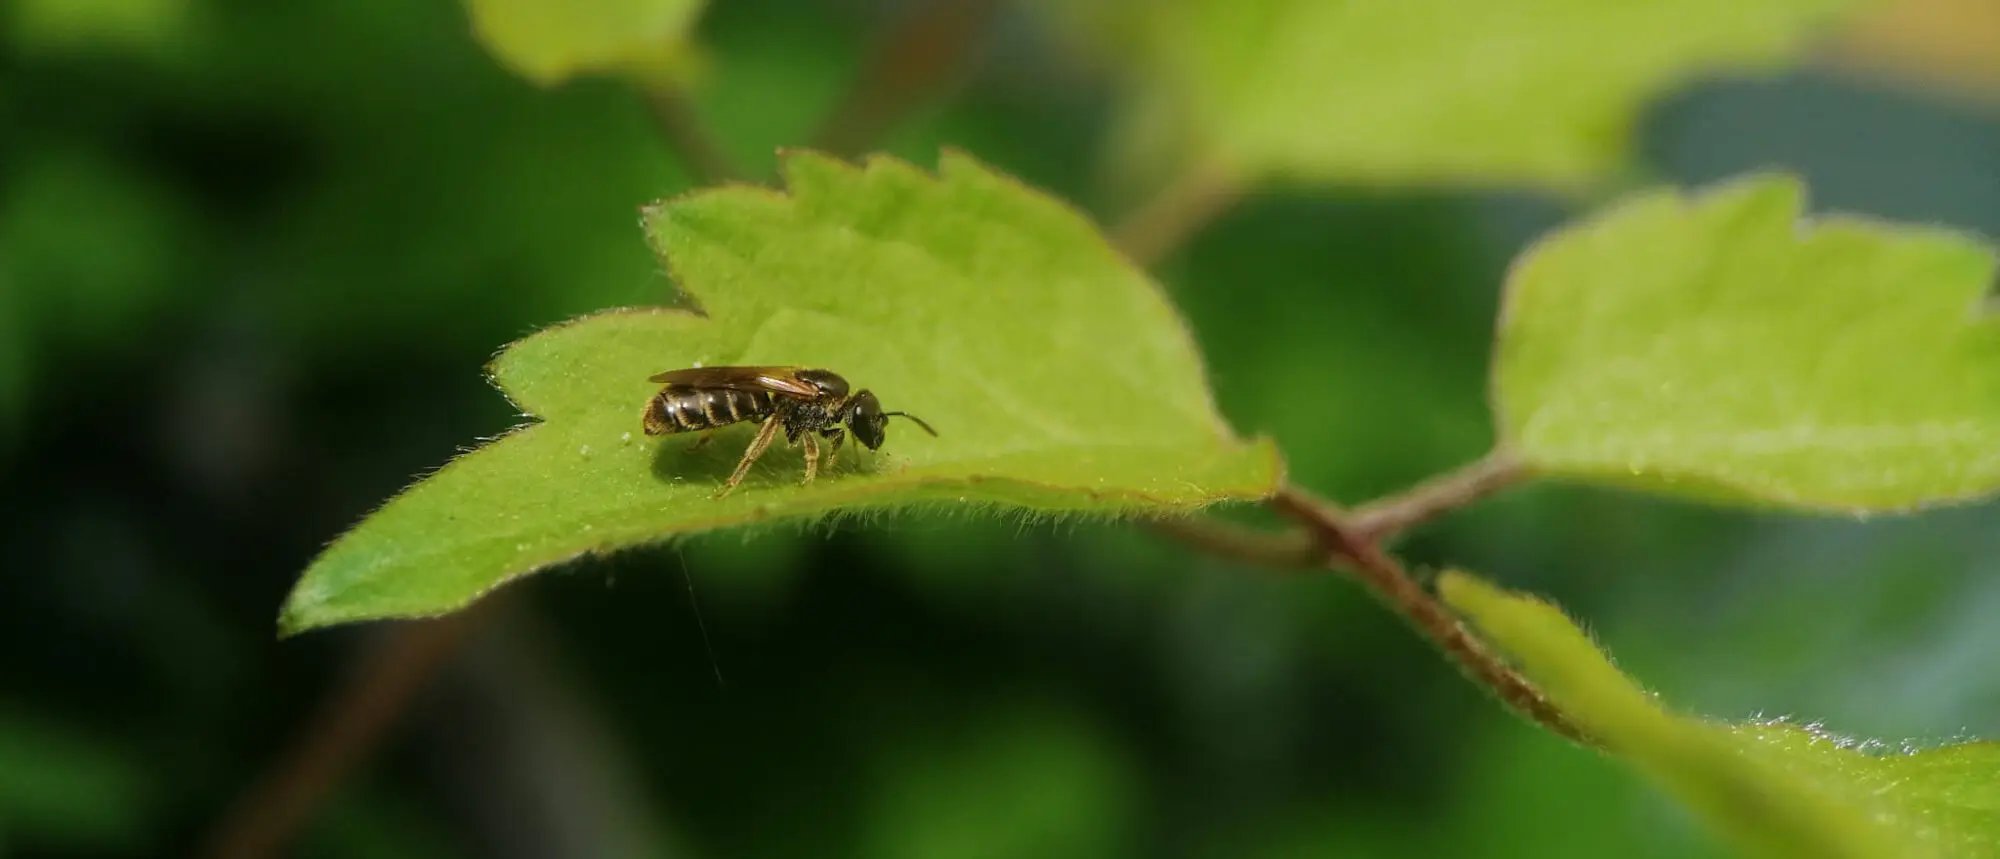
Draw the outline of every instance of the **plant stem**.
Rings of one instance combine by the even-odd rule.
[[[1473,634],[1451,611],[1413,579],[1404,568],[1340,510],[1297,489],[1286,486],[1269,501],[1274,509],[1299,523],[1314,536],[1328,563],[1348,566],[1373,593],[1425,635],[1473,681],[1489,690],[1513,711],[1559,735],[1588,746],[1591,742],[1526,678],[1504,662],[1485,642]]]
[[[1478,460],[1427,481],[1407,491],[1370,502],[1342,515],[1355,535],[1380,546],[1406,530],[1522,482],[1530,476],[1526,467],[1509,451],[1496,449]],[[1155,520],[1148,523],[1157,533],[1208,553],[1256,565],[1285,568],[1321,566],[1327,555],[1305,529],[1274,531],[1248,527],[1213,518],[1187,517]]]
[[[1280,568],[1319,567],[1326,555],[1306,531],[1297,529],[1279,532],[1253,528],[1217,519],[1198,516],[1153,520],[1149,524],[1158,533],[1206,553],[1253,565]]]
[[[1497,447],[1484,456],[1453,471],[1437,476],[1401,493],[1366,504],[1347,515],[1356,535],[1378,544],[1392,539],[1406,530],[1522,482],[1530,476],[1527,467],[1511,451]]]
[[[666,142],[683,164],[705,184],[711,185],[744,179],[747,175],[715,138],[683,90],[670,86],[657,85],[645,90],[645,100]]]
[[[1497,448],[1475,462],[1348,514],[1293,487],[1282,488],[1268,504],[1303,527],[1303,532],[1263,532],[1215,519],[1190,518],[1153,521],[1155,531],[1215,555],[1266,566],[1291,568],[1324,564],[1351,568],[1368,589],[1438,647],[1467,678],[1491,691],[1506,707],[1559,735],[1587,746],[1590,741],[1527,678],[1518,673],[1381,548],[1381,543],[1405,530],[1518,483],[1529,475],[1524,465],[1506,449]],[[1133,211],[1113,232],[1113,241],[1140,266],[1151,266],[1232,204],[1243,193],[1239,178],[1224,163],[1211,160],[1186,173]]]
[[[354,666],[344,687],[325,702],[283,755],[212,832],[201,855],[215,859],[256,859],[277,854],[353,767],[366,758],[389,727],[395,723],[415,694],[441,664],[450,658],[483,612],[477,608],[438,619],[411,623],[394,630]]]
[[[958,84],[963,67],[999,5],[998,0],[936,0],[923,4],[902,19],[878,42],[859,77],[810,138],[812,147],[839,156],[853,156],[873,146],[909,114],[944,95]]]
[[[1149,267],[1164,258],[1240,198],[1244,190],[1239,174],[1221,158],[1208,158],[1177,177],[1129,213],[1112,231],[1112,241],[1133,261],[1142,267]]]

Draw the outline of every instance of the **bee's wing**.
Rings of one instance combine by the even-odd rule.
[[[683,387],[762,391],[805,397],[816,397],[820,395],[820,389],[796,375],[801,368],[788,366],[718,366],[690,368],[663,372],[650,377],[648,381]]]

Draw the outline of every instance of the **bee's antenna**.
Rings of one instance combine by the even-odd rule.
[[[883,412],[884,416],[902,416],[916,423],[927,432],[935,437],[939,434],[926,422],[919,418],[906,412],[898,411],[890,411],[888,412]]]

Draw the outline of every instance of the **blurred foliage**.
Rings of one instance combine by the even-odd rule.
[[[0,576],[0,685],[23,716],[0,722],[1,774],[24,773],[37,818],[0,808],[0,851],[74,855],[182,855],[262,771],[377,632],[367,627],[272,643],[272,609],[323,541],[466,443],[518,421],[478,372],[499,345],[581,312],[665,301],[669,287],[635,230],[639,205],[689,187],[630,86],[590,77],[542,90],[495,64],[454,2],[189,0],[176,5],[19,0],[6,17],[0,176],[0,234],[0,426],[8,573]],[[770,529],[584,561],[501,595],[532,622],[499,621],[303,835],[300,856],[566,855],[604,807],[636,808],[651,855],[860,856],[1032,834],[1101,856],[1729,856],[1699,825],[1617,764],[1509,720],[1368,599],[1334,578],[1264,576],[1120,529],[902,516],[874,528]],[[1991,506],[1896,522],[1804,521],[1722,512],[1586,489],[1546,487],[1495,500],[1415,535],[1403,547],[1420,563],[1454,560],[1561,600],[1637,675],[1691,710],[1738,719],[1783,712],[1851,733],[1935,741],[2000,725]],[[1221,411],[1241,430],[1285,439],[1292,475],[1339,498],[1359,501],[1476,455],[1492,440],[1482,394],[1500,282],[1515,251],[1568,214],[1545,201],[1441,188],[1423,193],[1289,191],[1245,199],[1160,272],[1202,344]],[[1636,126],[1639,168],[1687,184],[1775,165],[1802,172],[1820,206],[1991,232],[2000,228],[2000,126],[1991,114],[1841,76],[1707,82],[1661,98]],[[1096,160],[1114,96],[1015,12],[1003,15],[970,88],[904,128],[882,148],[923,164],[945,143],[1110,217]],[[890,4],[732,0],[704,11],[698,36],[709,64],[693,102],[739,161],[768,176],[777,145],[802,142],[855,73]],[[55,40],[21,23],[28,8],[81,17],[87,9],[180,9],[143,37]],[[613,779],[572,748],[600,742],[634,775]],[[560,684],[526,671],[538,654]]]
[[[121,53],[160,54],[169,51],[185,35],[193,0],[12,0],[6,10],[12,46],[30,53]]]
[[[873,767],[878,786],[865,817],[856,855],[901,859],[949,856],[971,859],[1028,856],[1089,858],[1117,854],[1132,841],[1135,788],[1131,769],[1101,732],[1091,729],[1088,714],[1019,701],[968,720],[940,720],[909,735]]]
[[[693,70],[695,49],[688,38],[703,8],[703,0],[588,0],[584,2],[553,3],[546,0],[465,0],[475,33],[500,62],[532,81],[546,86],[560,83],[580,73],[619,72],[643,82],[670,85]]]
[[[11,279],[0,280],[0,453],[6,453],[13,439],[28,392],[29,372],[28,327],[24,308],[19,306],[27,291],[15,285]]]
[[[80,150],[40,150],[10,167],[16,171],[0,200],[0,282],[9,285],[0,308],[0,426],[6,425],[36,384],[33,368],[77,350],[136,357],[129,345],[163,303],[170,279],[184,269],[192,237],[179,199],[107,155]]]
[[[9,706],[0,710],[0,853],[8,853],[10,847],[61,844],[75,849],[127,853],[144,851],[147,843],[145,835],[158,802],[158,788],[141,770],[141,763],[117,738],[81,731],[47,715]]]
[[[1625,170],[1633,121],[1642,104],[1673,86],[1721,71],[1776,67],[1797,52],[1811,30],[1854,4],[1851,0],[1630,0],[1618,3],[1566,0],[1482,4],[1451,0],[1406,0],[1394,3],[1328,3],[1311,0],[1056,0],[1039,4],[1080,46],[1104,55],[1136,91],[1113,162],[1218,158],[1254,180],[1375,185],[1526,185],[1581,191]]]
[[[1835,65],[1908,83],[1920,89],[1931,89],[1991,102],[2000,94],[2000,6],[1983,0],[1888,0],[1871,5],[1868,13],[1852,21],[1835,44],[1831,59]]]

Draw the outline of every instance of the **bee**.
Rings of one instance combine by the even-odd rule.
[[[850,384],[841,376],[828,370],[787,366],[717,366],[674,370],[653,375],[648,380],[665,386],[646,402],[642,415],[643,431],[650,436],[695,432],[704,433],[689,449],[705,446],[715,429],[744,421],[762,425],[734,471],[714,497],[720,498],[737,487],[782,428],[788,444],[805,443],[805,484],[812,483],[820,466],[820,438],[831,441],[826,466],[831,469],[848,432],[871,451],[884,443],[886,425],[890,416],[906,417],[935,437],[937,432],[921,419],[902,411],[884,411],[877,397],[866,388],[850,395]]]

